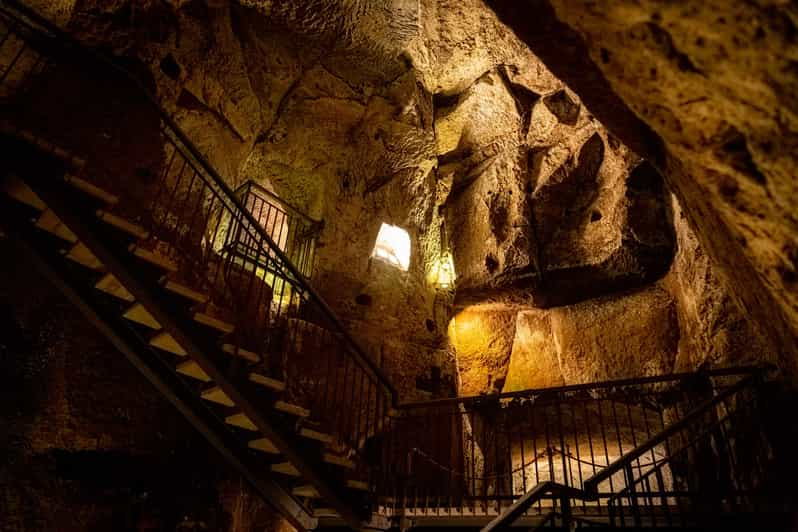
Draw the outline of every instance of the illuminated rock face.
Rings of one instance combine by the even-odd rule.
[[[798,289],[797,221],[794,215],[798,189],[794,176],[797,165],[795,145],[798,117],[795,64],[796,14],[790,3],[691,2],[666,5],[655,1],[608,0],[598,10],[593,2],[579,0],[493,0],[487,1],[544,62],[580,95],[589,109],[618,137],[661,168],[671,189],[676,193],[697,238],[735,301],[758,334],[768,339],[767,350],[780,353],[779,365],[793,375],[798,368]]]
[[[655,332],[631,322],[629,332],[662,361],[625,365],[626,376],[710,364],[733,364],[762,332],[747,324],[704,252],[706,242],[694,238],[659,173],[599,121],[616,118],[617,106],[558,79],[541,59],[562,70],[547,47],[538,57],[479,0],[366,1],[243,2],[140,4],[129,17],[118,4],[85,0],[73,6],[68,2],[55,11],[72,14],[66,26],[86,43],[99,44],[140,61],[162,103],[233,186],[252,178],[314,217],[324,219],[315,278],[320,291],[409,398],[426,398],[431,392],[415,387],[436,366],[465,393],[584,381],[616,374],[596,361],[608,355],[586,339],[559,345],[554,331],[579,330],[594,318],[606,324],[654,294],[667,319],[650,320]],[[477,316],[492,302],[508,309],[493,343],[465,348],[447,334],[452,318],[462,310]],[[411,255],[405,272],[370,258],[382,223],[408,230]],[[450,256],[456,273],[455,309],[448,292],[438,292],[435,272]],[[650,136],[622,139],[642,153]],[[158,172],[158,155],[147,172]],[[493,322],[493,310],[481,321]]]

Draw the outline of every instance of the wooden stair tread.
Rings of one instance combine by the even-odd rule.
[[[176,371],[182,374],[204,382],[209,382],[212,380],[199,365],[195,360],[188,360],[181,363],[176,367]]]
[[[249,448],[264,452],[271,454],[280,454],[279,451],[269,439],[265,438],[259,438],[248,442],[248,446]]]
[[[270,469],[274,472],[290,476],[294,476],[297,477],[301,475],[297,468],[289,462],[281,462],[283,463],[272,464]]]
[[[196,322],[215,329],[219,331],[227,334],[231,333],[235,329],[234,325],[214,317],[202,312],[196,312],[193,317]]]
[[[348,479],[346,482],[347,487],[351,489],[359,490],[364,491],[368,491],[369,485],[367,482],[358,480]]]
[[[148,238],[149,232],[141,226],[126,219],[101,209],[96,210],[96,217],[109,225],[134,237],[142,240]]]
[[[83,243],[77,242],[68,252],[65,256],[69,259],[88,268],[98,271],[104,269],[104,265],[100,261]]]
[[[331,453],[325,452],[323,455],[323,461],[326,463],[342,467],[349,469],[355,469],[355,463],[347,458],[342,456]]]
[[[28,130],[16,129],[11,126],[5,127],[5,124],[2,131],[13,134],[25,140],[38,147],[42,150],[63,160],[70,164],[76,169],[82,169],[86,162],[85,160],[50,142],[44,138],[39,136]]]
[[[275,409],[288,414],[304,418],[309,417],[310,414],[309,410],[298,405],[292,404],[282,400],[275,401],[274,407]]]
[[[203,399],[230,407],[235,406],[235,404],[231,398],[217,385],[209,389],[202,392],[201,396]]]
[[[118,197],[87,181],[79,177],[69,174],[64,177],[64,181],[76,189],[105,203],[110,206],[116,205],[119,201]]]
[[[314,517],[339,517],[340,515],[336,509],[330,508],[315,508],[312,510]]]
[[[165,331],[164,331],[152,337],[149,342],[150,345],[179,356],[187,356],[187,353],[183,347],[176,341],[172,335]]]
[[[258,373],[252,372],[249,376],[249,380],[254,383],[261,385],[270,389],[276,392],[281,392],[286,389],[286,385],[284,382],[262,375]]]
[[[209,296],[171,279],[166,276],[163,276],[160,281],[162,286],[167,290],[175,294],[186,298],[201,304],[205,303],[209,300]]]
[[[148,327],[155,330],[159,330],[162,328],[160,324],[140,302],[135,302],[123,315],[123,317],[129,320]]]
[[[52,234],[64,240],[73,244],[77,242],[78,240],[77,236],[59,219],[51,209],[45,209],[34,223],[36,227]]]
[[[320,495],[315,487],[311,485],[296,486],[292,491],[293,495],[302,497],[311,498],[320,498]]]
[[[257,431],[258,429],[248,416],[244,413],[237,413],[226,417],[225,422],[231,425],[235,426],[252,431]]]
[[[42,211],[46,210],[47,206],[26,183],[16,176],[10,175],[4,181],[4,190],[7,195],[19,202],[27,205],[37,210]]]
[[[164,256],[157,252],[148,249],[134,243],[129,246],[129,251],[139,258],[156,266],[173,273],[177,271],[177,264],[172,260]]]
[[[319,441],[328,444],[333,442],[333,438],[331,435],[314,430],[306,427],[302,427],[299,432],[300,436],[311,439]]]
[[[222,345],[222,349],[225,353],[242,358],[251,362],[256,363],[260,361],[260,357],[255,353],[231,344],[226,343]]]
[[[125,301],[132,302],[135,300],[134,296],[117,280],[113,274],[107,273],[95,284],[95,288]]]

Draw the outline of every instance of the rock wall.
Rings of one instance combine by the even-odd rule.
[[[655,1],[636,2],[621,0],[598,4],[579,0],[493,0],[488,3],[530,48],[560,77],[584,98],[586,105],[619,138],[659,167],[681,202],[699,241],[716,266],[732,297],[761,336],[770,342],[768,349],[779,353],[779,365],[790,374],[795,374],[798,325],[795,254],[798,225],[793,211],[798,191],[794,177],[796,130],[795,72],[796,8],[789,3],[684,2],[666,5]]]

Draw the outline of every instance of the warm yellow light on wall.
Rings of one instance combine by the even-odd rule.
[[[432,284],[444,289],[452,288],[456,277],[452,255],[447,252],[438,258],[431,266],[428,275],[428,281]]]
[[[383,223],[378,234],[374,249],[371,257],[379,259],[397,267],[404,271],[408,270],[410,259],[411,246],[409,234],[403,229],[389,224]]]

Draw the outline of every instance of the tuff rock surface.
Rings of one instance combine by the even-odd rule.
[[[796,134],[796,9],[785,3],[688,2],[543,0],[240,1],[65,0],[31,3],[87,45],[114,55],[131,69],[233,188],[252,179],[315,219],[323,220],[313,283],[406,400],[500,392],[770,361],[789,373],[796,369],[795,344],[798,319],[795,200]],[[157,118],[121,79],[80,79],[57,65],[38,97],[41,126],[58,143],[79,153],[92,153],[88,170],[113,191],[144,198],[168,162]],[[88,385],[116,370],[111,347],[82,337],[65,343],[42,341],[29,349],[43,358],[40,396],[19,427],[25,460],[39,460],[42,453],[127,448],[151,427],[113,424],[112,434],[92,429],[96,420],[80,411],[100,399],[127,405],[127,390],[111,398]],[[369,257],[382,222],[406,228],[413,244],[408,272]],[[230,512],[238,530],[278,526],[265,511],[262,523],[235,521],[253,501],[228,478],[209,507]],[[458,277],[454,289],[435,286],[429,274],[450,253]],[[42,319],[23,313],[6,323],[32,331]],[[31,489],[29,499],[13,507],[17,515],[30,510],[41,493]],[[55,418],[54,434],[37,433],[36,419]],[[99,353],[83,366],[69,361],[72,352]],[[150,419],[151,404],[136,405],[130,419]],[[73,397],[67,382],[86,383],[86,396]],[[169,453],[145,438],[142,454]],[[24,296],[7,288],[3,298],[13,303]],[[24,372],[16,361],[6,375]]]

